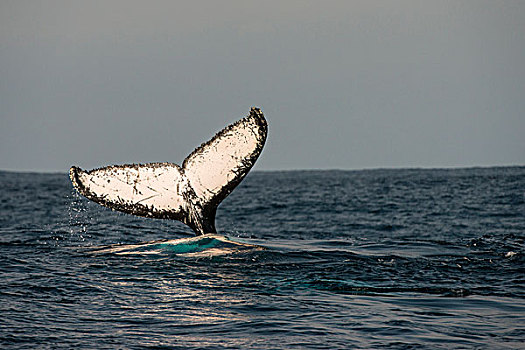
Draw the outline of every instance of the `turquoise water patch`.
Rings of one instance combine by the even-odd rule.
[[[135,251],[148,251],[161,250],[179,254],[200,252],[210,248],[218,247],[222,242],[214,238],[205,237],[199,240],[194,240],[190,242],[172,243],[174,242],[163,242],[156,244],[149,245],[133,249]]]

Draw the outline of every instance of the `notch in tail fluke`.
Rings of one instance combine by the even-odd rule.
[[[197,235],[208,233],[216,233],[215,224],[215,215],[218,206],[244,178],[253,166],[261,153],[267,137],[267,123],[260,109],[253,107],[248,115],[220,131],[211,139],[195,149],[183,162],[181,167],[172,163],[159,163],[116,165],[85,171],[75,166],[70,168],[70,178],[74,187],[80,194],[97,203],[112,209],[135,215],[154,218],[179,220],[192,228]]]

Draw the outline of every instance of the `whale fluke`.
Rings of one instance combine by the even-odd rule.
[[[109,166],[87,171],[75,166],[70,168],[70,178],[74,187],[80,194],[97,203],[112,209],[135,215],[153,218],[178,220],[191,227],[197,235],[216,233],[215,224],[215,215],[218,206],[243,179],[253,166],[261,153],[267,136],[267,123],[260,109],[253,107],[249,115],[219,131],[212,139],[198,147],[183,161],[182,167],[172,163],[129,164]]]

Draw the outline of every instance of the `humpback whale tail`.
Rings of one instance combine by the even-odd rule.
[[[74,166],[70,168],[70,178],[74,187],[80,194],[97,203],[112,209],[135,215],[154,218],[179,220],[193,229],[196,234],[216,233],[215,224],[215,215],[218,206],[243,179],[253,166],[262,151],[267,135],[267,123],[260,109],[253,107],[248,116],[228,126],[219,132],[211,139],[195,149],[183,162],[181,166],[171,163],[132,164],[109,166],[87,171]]]

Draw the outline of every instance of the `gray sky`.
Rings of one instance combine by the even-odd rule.
[[[88,168],[120,163],[166,161],[180,164],[186,155],[221,128],[247,114],[252,105],[261,106],[269,122],[268,143],[256,167],[260,170],[392,167],[435,167],[525,164],[525,1],[367,1],[38,1],[0,0],[0,170],[66,171],[73,164]]]

